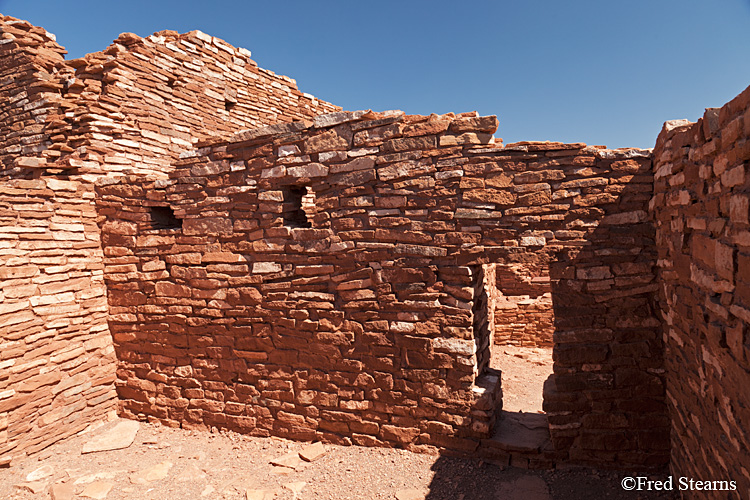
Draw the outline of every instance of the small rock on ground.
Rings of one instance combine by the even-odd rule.
[[[299,456],[304,460],[308,462],[312,462],[320,458],[326,454],[326,450],[324,445],[320,441],[306,447],[301,451],[299,452]]]
[[[83,491],[80,496],[97,500],[101,500],[105,498],[114,485],[114,484],[109,482],[103,481],[95,481],[87,486]]]
[[[172,462],[164,461],[152,467],[140,471],[130,476],[131,483],[136,484],[145,484],[166,478],[173,465]]]
[[[302,463],[297,453],[289,453],[282,456],[274,459],[269,462],[273,465],[280,467],[285,467],[295,469]]]
[[[74,487],[70,484],[64,483],[59,483],[51,486],[50,490],[50,494],[51,500],[72,500],[75,493]]]
[[[40,480],[50,476],[54,474],[55,472],[54,468],[49,465],[45,465],[38,468],[33,471],[27,475],[25,479],[30,482]]]
[[[396,500],[425,500],[428,491],[423,489],[401,489],[396,492],[395,495]]]

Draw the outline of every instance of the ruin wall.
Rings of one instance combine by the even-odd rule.
[[[116,358],[107,322],[108,315],[101,249],[93,199],[93,186],[53,179],[5,181],[0,192],[0,465],[6,465],[15,459],[42,449],[59,440],[77,433],[115,410],[117,397],[114,389]]]
[[[551,292],[551,285],[548,265],[528,266],[517,264],[497,266],[495,287],[497,291],[494,312],[495,330],[493,337],[495,344],[531,347],[549,347],[553,346],[554,316]]]
[[[499,409],[499,387],[488,370],[491,297],[480,297],[490,264],[548,264],[555,321],[554,377],[544,389],[553,447],[547,459],[609,466],[660,467],[669,459],[660,322],[654,317],[654,232],[646,212],[653,188],[649,151],[600,149],[579,144],[521,143],[504,148],[492,138],[497,119],[473,115],[405,116],[399,112],[320,115],[312,124],[295,123],[242,132],[226,142],[210,142],[178,163],[169,180],[103,179],[97,187],[113,335],[120,365],[117,384],[123,415],[157,420],[168,425],[226,427],[253,434],[422,449],[433,447],[472,450],[489,435]]]
[[[42,28],[33,26],[28,22],[0,15],[0,173],[15,167],[17,171],[38,166],[43,160],[37,159],[52,143],[45,131],[47,118],[59,110],[62,84],[56,78],[56,67],[63,62],[66,50],[55,42],[54,36]]]
[[[126,172],[164,175],[181,152],[192,149],[196,141],[214,136],[225,136],[242,129],[307,119],[341,109],[300,91],[292,79],[258,67],[246,49],[232,47],[221,39],[196,31],[182,34],[172,31],[163,31],[145,38],[125,32],[106,49],[75,60],[63,60],[65,50],[54,41],[54,36],[27,22],[4,16],[0,28],[4,42],[0,47],[0,95],[10,97],[0,108],[9,129],[3,136],[0,176],[31,177],[40,169],[90,181],[99,176]]]
[[[750,189],[750,92],[749,88],[720,109],[708,109],[697,123],[682,121],[667,122],[658,139],[654,153],[655,188],[652,206],[656,227],[659,256],[660,304],[665,327],[664,340],[666,348],[667,396],[672,428],[672,470],[674,475],[713,480],[735,480],[741,496],[750,495],[750,395],[746,382],[750,373],[750,225],[748,202]],[[719,495],[710,498],[727,498]]]

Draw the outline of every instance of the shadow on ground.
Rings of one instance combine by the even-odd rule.
[[[669,492],[644,492],[624,491],[621,486],[622,479],[634,475],[628,472],[608,471],[599,471],[588,469],[574,469],[543,471],[533,471],[515,468],[502,468],[486,462],[444,456],[437,460],[432,467],[434,475],[425,500],[595,500],[677,499],[680,495]],[[652,475],[656,479],[665,479],[667,475]]]

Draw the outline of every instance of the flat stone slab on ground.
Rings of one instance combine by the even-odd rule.
[[[51,500],[70,500],[74,497],[75,491],[73,485],[66,483],[59,483],[53,485],[50,489],[50,494]]]
[[[496,426],[497,431],[490,441],[492,445],[504,450],[528,453],[537,453],[546,446],[549,441],[549,433],[548,426],[542,424],[546,421],[546,415],[513,413],[503,411],[501,419]]]
[[[41,481],[35,481],[19,484],[15,487],[23,491],[27,491],[32,493],[37,494],[43,491],[47,488],[48,482],[39,480]]]
[[[97,500],[102,500],[108,495],[114,484],[109,482],[103,481],[97,481],[88,485],[83,491],[80,496]]]
[[[395,496],[394,496],[396,500],[425,500],[425,499],[429,492],[424,489],[419,489],[411,488],[409,489],[403,489],[396,491]]]
[[[271,460],[270,464],[280,467],[286,467],[291,469],[295,469],[301,464],[301,460],[298,453],[289,453],[282,456]]]
[[[134,484],[145,484],[166,478],[174,463],[168,461],[164,461],[151,467],[147,468],[135,473],[130,476],[130,482]]]
[[[275,491],[271,490],[259,489],[247,489],[245,492],[245,500],[272,500],[275,496]]]
[[[126,448],[132,444],[139,428],[139,422],[130,420],[122,420],[109,430],[95,437],[83,445],[82,454],[88,453]]]
[[[50,476],[54,474],[55,472],[54,468],[49,465],[45,465],[38,468],[26,475],[25,480],[31,482],[40,480]]]
[[[301,451],[299,453],[300,458],[308,462],[312,462],[320,458],[326,454],[326,450],[324,445],[320,442],[316,442],[306,447]]]

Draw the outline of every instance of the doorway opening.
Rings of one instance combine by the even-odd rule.
[[[510,264],[499,264],[495,265],[494,332],[491,366],[502,371],[503,397],[503,410],[507,412],[534,413],[543,413],[543,385],[553,372],[553,348],[554,314],[551,292],[551,283],[548,263],[514,263]]]

